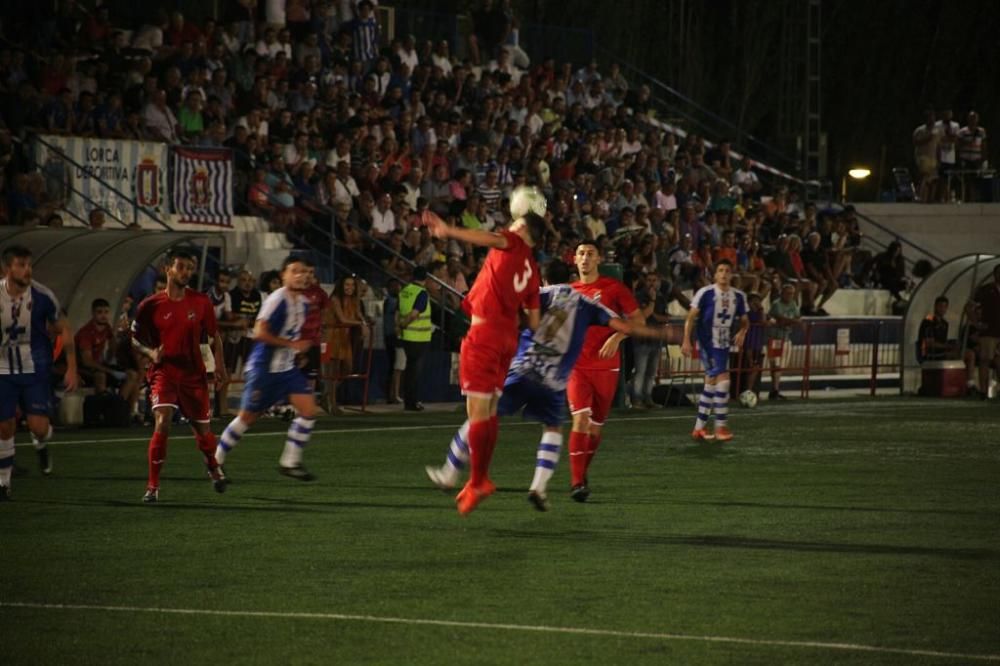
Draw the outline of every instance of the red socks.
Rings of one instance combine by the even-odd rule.
[[[589,458],[590,438],[590,434],[575,431],[571,431],[569,439],[569,455],[571,475],[571,486],[583,485],[587,467],[587,461]]]
[[[159,488],[159,483],[160,472],[166,458],[167,440],[166,435],[155,431],[149,443],[148,453],[149,469],[148,488]]]
[[[489,468],[496,445],[498,436],[498,418],[494,416],[486,420],[470,422],[468,436],[468,445],[470,457],[469,467],[470,471],[469,483],[476,488],[489,479]]]
[[[470,457],[469,467],[470,471],[469,483],[474,487],[481,485],[487,477],[490,457],[492,424],[492,419],[470,422],[468,437],[468,445]]]
[[[600,444],[601,436],[592,434],[589,435],[587,456],[583,456],[584,460],[584,476],[587,477],[587,472]]]
[[[201,435],[196,435],[196,441],[198,449],[202,452],[207,464],[210,469],[215,469],[218,465],[215,459],[215,453],[217,446],[217,441],[215,435],[210,431]]]

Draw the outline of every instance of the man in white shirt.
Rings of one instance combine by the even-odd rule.
[[[179,143],[180,141],[177,129],[177,120],[167,104],[165,91],[157,90],[154,94],[151,102],[146,105],[143,114],[147,131],[157,140],[173,143]]]
[[[960,125],[953,119],[953,112],[950,108],[941,111],[941,119],[935,122],[934,128],[939,137],[938,144],[938,166],[939,174],[938,201],[946,202],[950,200],[949,172],[957,169],[957,153],[956,146]]]
[[[734,185],[738,185],[743,193],[754,194],[760,191],[762,186],[758,176],[752,169],[752,164],[749,157],[744,156],[741,161],[740,167],[733,173],[732,181]]]
[[[334,185],[333,198],[337,203],[346,205],[349,207],[353,206],[353,199],[361,195],[355,180],[350,174],[350,163],[347,161],[340,161],[337,165],[337,171]]]
[[[397,226],[394,214],[390,208],[391,202],[391,197],[388,193],[384,193],[378,197],[376,206],[372,212],[372,223],[371,234],[377,239],[383,242],[387,242],[392,232],[397,230]]]
[[[415,38],[412,34],[404,37],[401,44],[396,53],[401,63],[407,65],[409,71],[414,72],[419,63],[418,55],[415,49]]]

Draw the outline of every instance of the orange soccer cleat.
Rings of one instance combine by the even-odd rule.
[[[696,441],[711,441],[715,439],[716,435],[709,432],[703,428],[696,428],[691,434],[692,438]]]
[[[733,439],[733,434],[728,427],[724,426],[717,426],[715,429],[715,433],[714,435],[717,440],[721,442],[729,441]]]
[[[484,483],[476,487],[472,486],[471,482],[467,482],[466,484],[456,497],[456,502],[459,513],[464,516],[472,512],[478,505],[484,499],[495,492],[497,486],[487,479]]]

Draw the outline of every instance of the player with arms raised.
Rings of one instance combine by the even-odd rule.
[[[695,440],[711,440],[728,441],[734,437],[727,424],[730,383],[728,364],[731,347],[741,348],[749,328],[749,321],[747,313],[747,300],[743,292],[730,286],[732,275],[732,264],[727,260],[721,260],[716,267],[714,284],[701,288],[694,296],[685,322],[682,353],[690,358],[693,353],[691,334],[696,333],[699,357],[705,372],[704,388],[698,404],[698,414],[692,436]],[[713,434],[706,430],[707,422],[713,411],[715,420]],[[738,320],[740,324],[739,330],[734,335],[732,331],[734,320]]]
[[[529,489],[529,502],[540,511],[548,511],[547,485],[558,461],[563,438],[561,426],[566,410],[566,384],[571,371],[582,349],[587,331],[594,326],[607,326],[628,335],[641,335],[645,337],[665,337],[666,329],[656,329],[643,325],[635,327],[617,317],[611,310],[584,296],[567,284],[570,270],[561,260],[554,260],[545,268],[547,285],[540,290],[542,313],[538,329],[522,331],[517,353],[510,367],[498,406],[498,416],[508,416],[524,409],[524,417],[539,421],[543,426],[542,437],[537,449],[535,474]],[[426,467],[430,479],[441,489],[453,488],[469,458],[467,440],[469,424],[467,420],[454,437],[442,467]]]
[[[151,360],[147,375],[155,422],[148,450],[149,476],[143,503],[156,503],[159,498],[160,474],[165,460],[171,423],[177,408],[190,421],[197,445],[204,457],[208,474],[217,493],[225,492],[226,481],[214,457],[217,441],[210,429],[211,407],[207,374],[200,344],[211,343],[215,364],[215,380],[218,385],[226,381],[226,370],[213,304],[207,296],[187,287],[197,267],[194,252],[183,248],[173,248],[167,253],[166,266],[167,285],[165,290],[153,294],[140,303],[132,329],[132,346]]]
[[[0,254],[5,276],[0,282],[0,502],[10,499],[12,474],[15,453],[16,413],[19,406],[26,415],[28,427],[37,442],[36,446],[43,474],[51,472],[51,463],[45,443],[52,437],[49,415],[51,405],[51,371],[53,351],[50,333],[62,337],[68,363],[64,381],[67,391],[76,389],[77,369],[73,336],[56,298],[48,288],[32,280],[32,253],[27,247],[9,246]]]
[[[283,285],[266,298],[257,317],[254,329],[254,345],[247,362],[246,378],[240,411],[223,433],[216,454],[217,461],[224,465],[228,453],[237,445],[244,434],[266,409],[286,398],[298,414],[288,430],[285,446],[279,462],[279,473],[301,481],[310,481],[315,478],[302,464],[302,450],[308,445],[315,422],[316,408],[314,392],[296,360],[298,354],[308,353],[313,343],[303,333],[308,317],[309,306],[304,292],[308,288],[313,268],[301,257],[290,256],[283,261],[281,276]]]
[[[589,495],[588,470],[601,441],[601,432],[608,416],[620,380],[620,358],[619,345],[626,335],[607,326],[595,326],[588,329],[581,354],[570,377],[567,392],[572,420],[572,429],[569,442],[571,477],[571,498],[583,503]],[[576,246],[575,262],[580,279],[572,284],[573,288],[611,310],[618,316],[626,318],[631,326],[644,325],[644,318],[636,300],[630,290],[620,280],[600,275],[598,268],[602,258],[598,246],[592,241],[583,241]]]
[[[458,512],[465,516],[496,489],[487,474],[498,434],[497,406],[504,384],[507,370],[518,346],[518,323],[521,310],[526,310],[529,329],[537,328],[539,320],[539,271],[531,249],[542,241],[545,230],[545,220],[531,211],[518,218],[505,230],[494,232],[451,227],[432,212],[426,210],[422,219],[436,237],[449,238],[491,248],[484,264],[462,305],[463,309],[471,318],[471,326],[461,345],[459,374],[462,392],[466,395],[469,424],[470,479],[456,498]]]

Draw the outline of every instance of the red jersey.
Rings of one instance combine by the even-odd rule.
[[[205,374],[205,368],[200,345],[211,342],[217,332],[217,324],[213,305],[207,295],[186,288],[182,299],[175,301],[170,299],[166,291],[155,293],[140,303],[132,328],[133,336],[144,346],[154,349],[162,345],[163,349],[160,363],[150,369],[169,368],[188,374]]]
[[[330,305],[330,298],[324,290],[317,283],[304,290],[301,294],[306,303],[306,315],[301,330],[301,338],[312,342],[318,345],[321,341],[322,335],[322,313]]]
[[[620,281],[610,277],[600,276],[595,282],[588,284],[578,281],[571,285],[575,290],[607,307],[623,318],[627,318],[640,308],[631,291]],[[599,358],[599,352],[605,342],[615,332],[611,327],[592,325],[587,329],[582,350],[574,367],[582,369],[615,370],[620,369],[620,353],[606,359]]]
[[[507,248],[491,248],[483,266],[462,304],[463,310],[471,316],[478,316],[488,321],[491,327],[507,327],[516,331],[520,308],[535,309],[540,308],[539,293],[539,270],[530,247],[520,236],[504,229],[501,233],[507,240]]]
[[[110,343],[113,337],[113,331],[110,325],[100,325],[92,320],[79,329],[74,338],[75,346],[78,351],[89,350],[93,361],[97,363],[102,363],[108,354]]]

